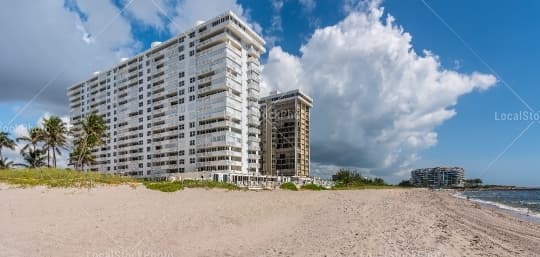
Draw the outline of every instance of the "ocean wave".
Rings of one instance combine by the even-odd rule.
[[[482,204],[492,206],[500,209],[509,211],[520,215],[527,216],[535,218],[540,219],[540,213],[534,211],[524,207],[522,208],[508,205],[498,202],[484,200],[464,195],[464,194],[458,192],[458,193],[453,194],[453,196],[462,199],[468,200]]]
[[[534,205],[540,205],[540,201],[523,200],[522,201],[521,199],[520,203]]]

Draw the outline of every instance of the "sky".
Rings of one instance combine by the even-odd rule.
[[[540,19],[535,18],[540,1],[524,0],[509,5],[507,1],[495,0],[487,4],[483,1],[401,0],[372,1],[350,0],[132,0],[61,0],[39,1],[21,0],[6,2],[0,13],[0,129],[18,137],[49,115],[70,116],[65,88],[88,77],[95,71],[107,69],[122,58],[132,56],[149,48],[152,41],[164,41],[190,27],[198,20],[205,20],[228,10],[235,12],[266,40],[266,54],[262,56],[264,91],[300,88],[314,98],[311,129],[312,175],[327,176],[342,167],[355,169],[368,176],[378,176],[392,182],[408,178],[411,169],[435,166],[464,166],[468,178],[482,178],[485,183],[540,186],[539,157],[540,120],[539,105],[534,98],[540,91],[536,75],[540,62]],[[17,151],[7,151],[8,158],[17,159]]]

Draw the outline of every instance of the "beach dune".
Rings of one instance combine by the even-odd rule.
[[[41,187],[22,189],[0,185],[0,256],[161,256],[398,256],[540,256],[540,226],[466,200],[455,198],[446,192],[432,192],[420,189],[329,191],[271,191],[255,192],[191,189],[170,193],[151,191],[142,187],[132,188],[125,186],[84,189],[49,189]]]

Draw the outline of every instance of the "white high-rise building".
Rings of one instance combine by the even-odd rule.
[[[265,52],[263,39],[252,30],[233,13],[229,11],[194,27],[183,33],[163,43],[153,43],[152,48],[132,58],[124,59],[109,70],[94,73],[90,78],[73,86],[68,89],[71,112],[71,120],[76,133],[80,133],[81,122],[89,113],[98,113],[104,117],[108,126],[107,145],[92,151],[98,162],[88,168],[92,170],[136,176],[150,176],[171,173],[196,172],[246,173],[259,173],[260,166],[259,162],[260,142],[259,120],[260,114],[258,105],[260,77],[259,56]]]

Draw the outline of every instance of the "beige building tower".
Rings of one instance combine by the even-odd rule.
[[[261,172],[263,175],[284,176],[295,176],[308,177],[310,174],[310,111],[312,107],[313,101],[310,97],[298,90],[294,90],[282,93],[273,92],[268,96],[263,98],[259,101],[261,113]]]

